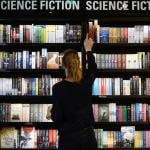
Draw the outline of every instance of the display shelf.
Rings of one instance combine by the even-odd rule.
[[[97,73],[97,77],[125,77],[123,76],[128,77],[134,76],[149,77],[150,75],[150,69],[98,69]]]
[[[149,12],[134,11],[125,11],[127,12],[119,11],[101,11],[101,13],[98,11],[85,11],[85,1],[81,1],[81,10],[77,11],[71,11],[71,13],[68,11],[55,11],[57,12],[49,11],[21,11],[13,12],[9,11],[5,12],[0,11],[1,15],[0,20],[0,24],[10,24],[14,25],[25,24],[67,24],[65,23],[74,24],[78,24],[82,25],[81,43],[12,43],[0,44],[0,51],[15,52],[24,50],[39,51],[43,48],[47,48],[50,52],[62,52],[68,48],[72,48],[81,53],[83,47],[83,43],[86,33],[87,23],[90,18],[94,19],[98,19],[101,26],[124,27],[130,27],[136,25],[150,25]],[[93,48],[93,52],[97,53],[112,54],[124,54],[140,52],[150,52],[150,43],[95,43]],[[41,69],[41,70],[36,69],[32,70],[17,69],[15,70],[0,70],[0,77],[8,78],[9,77],[40,77],[44,74],[50,74],[54,77],[63,77],[64,71],[60,69],[54,70]],[[116,96],[92,96],[92,103],[97,104],[114,103],[121,104],[130,105],[134,103],[145,103],[150,104],[150,96]],[[53,102],[52,96],[13,96],[0,96],[0,103],[8,103],[35,104],[52,104]],[[144,77],[150,77],[150,69],[136,69],[138,70],[130,69],[124,70],[118,69],[99,69],[97,72],[97,77],[127,77],[136,75]],[[98,122],[94,124],[94,129],[101,128],[107,131],[120,131],[122,126],[135,126],[136,130],[143,131],[150,130],[150,122]],[[23,126],[34,126],[38,129],[58,129],[58,125],[52,122],[35,122],[31,123],[19,122],[0,122],[0,127],[14,127],[19,128]],[[139,150],[149,150],[150,148],[103,148],[103,150],[130,150],[134,149]],[[56,148],[52,150],[57,150]],[[18,18],[15,16],[19,16]],[[83,58],[83,62],[85,61]]]
[[[104,25],[108,24],[108,25],[110,24],[114,26],[128,26],[126,25],[132,26],[136,24],[144,25],[146,24],[150,24],[149,16],[150,14],[146,15],[146,13],[143,18],[142,13],[140,17],[140,15],[132,14],[129,15],[127,12],[126,16],[122,17],[121,14],[118,16],[110,16],[110,15],[106,17],[104,16],[99,16],[92,14],[94,15],[89,17],[89,15],[87,19],[87,20],[92,21],[95,19],[96,19],[100,22],[98,23],[103,26]],[[134,15],[134,17],[132,16]]]
[[[44,75],[42,74],[47,74],[52,76],[53,77],[61,78],[65,77],[65,73],[63,69],[8,69],[4,70],[6,69],[1,69],[0,72],[0,77],[22,77],[20,76],[27,77],[38,77]]]
[[[55,18],[53,17],[49,18],[41,17],[39,16],[38,18],[33,16],[34,17],[29,18],[31,17],[29,17],[13,18],[13,19],[9,17],[5,18],[1,17],[3,18],[0,18],[0,23],[6,24],[10,24],[11,23],[12,25],[25,24],[35,24],[39,25],[42,24],[40,25],[47,24],[59,24],[57,25],[61,24],[59,25],[65,24],[69,22],[71,24],[82,24],[82,22],[79,18],[67,17],[63,18],[61,17],[59,18],[55,17]]]
[[[14,76],[12,77],[23,76],[40,76],[44,74],[49,74],[53,77],[57,77],[61,78],[65,77],[65,73],[63,69],[0,69],[0,77],[9,77]],[[150,69],[97,69],[97,74],[96,72],[97,77],[128,77],[135,76],[146,77],[150,77]]]
[[[57,129],[58,127],[59,126],[55,123],[51,122],[35,122],[31,123],[25,122],[1,122],[0,125],[0,127],[10,127],[21,128],[23,126],[32,127],[33,126],[38,129]]]
[[[94,124],[94,128],[96,129],[101,128],[105,130],[111,131],[111,130],[115,131],[113,130],[119,130],[120,132],[120,128],[123,126],[135,126],[136,130],[140,130],[143,131],[145,129],[150,129],[150,122],[97,122]],[[0,122],[0,127],[4,127],[5,126],[7,127],[12,126],[18,128],[19,128],[23,126],[33,126],[38,129],[58,129],[58,124],[57,124],[53,122],[34,122],[30,123],[26,122]]]
[[[59,52],[64,52],[64,50],[71,48],[72,48],[79,52],[80,51],[81,51],[82,44],[80,43],[3,43],[1,44],[0,45],[1,51],[5,49],[7,49],[7,51],[22,51],[22,49],[26,49],[24,50],[30,49],[35,51],[39,51],[43,48],[47,48],[49,52],[50,51]]]
[[[124,104],[129,105],[131,104],[140,102],[147,103],[149,104],[150,102],[150,96],[92,96],[92,101],[94,104],[98,104],[111,103]]]
[[[98,53],[107,53],[105,54],[110,53],[112,54],[117,53],[134,53],[143,51],[147,52],[145,51],[150,51],[150,43],[95,43],[93,47],[93,52]]]
[[[143,131],[148,130],[150,129],[150,122],[98,122],[94,124],[94,128],[96,129],[100,128],[105,130],[108,131],[106,130],[110,131],[114,130],[113,131],[117,130],[120,131],[121,127],[124,126],[135,126],[135,129],[139,131]]]
[[[0,96],[0,103],[15,103],[30,104],[48,104],[52,103],[51,104],[53,103],[52,96],[11,96],[7,95],[9,96]]]
[[[148,103],[149,105],[150,101],[150,96],[92,96],[92,103],[95,104],[100,104],[113,102],[119,104],[126,104],[130,105],[130,104],[139,102]],[[0,96],[0,103],[23,103],[40,104],[44,103],[46,104],[53,103],[52,96],[15,96],[8,95],[4,96]]]

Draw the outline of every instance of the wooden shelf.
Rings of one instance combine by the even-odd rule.
[[[52,103],[51,104],[53,103],[52,96],[0,96],[0,103],[15,103],[30,104],[48,104]]]
[[[38,129],[58,129],[58,125],[56,123],[50,122],[35,122],[31,123],[25,122],[1,122],[0,125],[0,127],[12,127],[21,128],[23,126],[32,127],[33,126]]]
[[[92,102],[95,104],[99,104],[110,103],[114,102],[112,103],[123,104],[129,105],[131,104],[140,102],[141,103],[148,103],[149,105],[150,101],[150,96],[92,96]]]
[[[150,69],[98,69],[97,73],[97,77],[129,77],[139,75],[137,76],[145,77],[149,77],[150,75]]]
[[[94,128],[96,128],[94,129],[101,128],[105,130],[111,131],[111,130],[115,131],[116,130],[120,131],[120,130],[122,126],[135,126],[136,130],[141,131],[145,131],[145,129],[150,129],[150,122],[97,122],[94,124]],[[0,125],[0,127],[14,127],[19,128],[23,126],[35,126],[35,128],[40,129],[58,129],[58,124],[57,124],[53,122],[34,122],[30,123],[26,122],[1,122]]]
[[[44,74],[49,74],[53,77],[56,77],[61,78],[65,77],[65,73],[63,69],[1,69],[0,72],[0,77],[9,77],[14,76],[12,77],[23,76],[23,77],[26,76],[32,77],[35,76],[35,77],[40,76]],[[98,69],[97,72],[97,77],[124,77],[129,78],[129,77],[137,75],[141,77],[150,77],[150,69]]]
[[[140,102],[141,103],[148,103],[149,105],[150,101],[150,96],[92,96],[92,100],[93,104],[97,104],[110,103],[124,104],[129,105],[131,104]],[[52,97],[50,96],[15,96],[8,95],[4,96],[0,96],[0,103],[19,103],[36,104],[40,104],[44,103],[46,104],[53,103]]]
[[[110,53],[134,53],[144,51],[150,51],[150,43],[95,43],[93,47],[93,51],[96,53],[107,53],[105,54]]]
[[[80,43],[5,43],[7,44],[3,43],[5,44],[0,44],[1,51],[4,51],[2,50],[7,49],[7,51],[21,51],[25,49],[26,50],[31,49],[35,51],[39,51],[43,48],[46,48],[51,51],[58,52],[62,52],[66,49],[71,48],[73,48],[78,51],[81,51],[82,44]]]
[[[140,131],[150,130],[150,122],[97,122],[99,123],[95,123],[94,128],[96,129],[100,128],[105,130],[108,131],[120,131],[122,126],[135,126],[135,130]]]
[[[6,69],[1,69],[0,72],[0,77],[40,77],[45,74],[51,75],[53,77],[61,78],[65,77],[65,73],[63,69],[12,69],[4,70]]]
[[[82,24],[82,20],[79,18],[67,17],[63,18],[65,17],[61,18],[63,17],[57,18],[58,17],[53,18],[55,17],[49,18],[45,18],[44,16],[42,17],[26,17],[28,18],[24,17],[16,18],[16,17],[12,19],[13,18],[7,17],[8,18],[1,17],[0,19],[0,23],[5,24],[19,25],[20,24],[38,24],[36,25],[51,24],[51,25],[55,24],[53,25],[57,24],[60,25],[58,24],[63,25],[64,23],[64,25],[69,22],[70,24],[79,25],[77,24]]]

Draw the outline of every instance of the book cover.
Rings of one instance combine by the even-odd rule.
[[[20,148],[35,148],[35,128],[33,127],[21,127],[21,131],[20,142]]]
[[[47,55],[47,69],[59,69],[59,52],[48,52]]]
[[[1,129],[0,140],[0,145],[2,149],[12,149],[10,148],[14,149],[12,148],[17,148],[17,130],[15,128],[11,127],[12,128],[5,128]]]
[[[100,43],[109,43],[109,28],[107,27],[101,27],[100,32]]]
[[[108,122],[109,120],[109,105],[107,104],[103,104],[99,105],[99,121],[102,122]]]
[[[42,119],[43,122],[52,122],[51,115],[52,104],[42,104],[43,106]],[[49,114],[49,115],[48,116],[48,114]]]
[[[135,126],[124,126],[122,127],[121,128],[121,132],[122,142],[122,146],[125,148],[133,148],[134,147],[134,143],[135,131]]]
[[[11,104],[11,121],[14,122],[22,122],[22,104]]]

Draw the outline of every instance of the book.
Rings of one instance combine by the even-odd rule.
[[[0,27],[0,43],[64,43],[68,42],[70,43],[74,42],[75,43],[79,43],[81,39],[81,25],[72,25],[68,24],[64,25],[36,25],[32,24],[22,25],[14,25],[16,26],[11,25],[7,25],[1,24]],[[68,31],[66,32],[66,27]],[[66,39],[67,38],[69,39]]]
[[[88,22],[89,28],[89,33],[91,38],[95,39],[94,37],[96,37],[96,41],[98,43],[149,43],[150,39],[149,29],[149,25],[135,25],[127,27],[108,27],[100,25],[96,19],[96,21],[94,20],[95,21],[90,21]]]
[[[1,132],[0,137],[0,148],[5,149],[17,148],[17,143],[18,145],[17,140],[17,130],[13,127],[9,127],[11,128],[2,128],[0,134]]]
[[[101,27],[100,34],[100,43],[109,43],[109,28],[105,27]]]
[[[135,126],[124,126],[122,127],[121,128],[121,132],[122,140],[122,144],[124,148],[133,148],[134,146],[134,142],[135,130]]]
[[[22,104],[11,104],[11,121],[14,122],[22,122]]]
[[[22,127],[21,130],[20,144],[20,148],[35,148],[36,147],[35,142],[35,128],[33,127]]]
[[[47,57],[47,69],[59,69],[59,53],[57,52],[48,52]]]
[[[108,122],[109,120],[109,105],[105,104],[101,105],[99,107],[99,121],[102,122]]]

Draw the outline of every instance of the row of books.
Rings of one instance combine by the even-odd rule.
[[[92,91],[93,95],[98,95],[102,96],[109,95],[150,95],[150,78],[141,79],[139,76],[134,76],[129,79],[129,80],[121,78],[96,78],[93,84],[93,88]]]
[[[0,43],[69,43],[79,43],[81,39],[81,25],[72,25],[68,24],[62,25],[33,25],[35,24],[27,25],[20,25],[16,26],[0,24]]]
[[[51,118],[47,119],[47,111],[50,111],[52,107],[52,104],[15,104],[5,103],[1,103],[0,106],[0,122],[52,122]]]
[[[139,52],[135,54],[94,54],[96,59],[97,67],[99,69],[149,69],[150,67],[150,52],[144,53],[146,52]]]
[[[150,120],[150,105],[141,103],[132,104],[127,106],[128,105],[118,105],[115,103],[111,103],[107,104],[93,104],[93,112],[95,120],[95,122],[149,122]]]
[[[121,129],[121,131],[106,131],[102,129],[95,129],[96,136],[98,143],[98,148],[150,148],[150,132],[149,130],[145,131],[135,131],[135,126],[122,126]]]
[[[99,25],[97,20],[94,20],[94,23],[93,21],[89,21],[88,23],[89,27],[89,36],[93,38],[97,43],[150,43],[150,25],[136,25],[129,27],[121,27],[109,26],[111,27],[105,26],[101,26]]]
[[[11,52],[13,53],[2,51],[0,53],[0,69],[60,69],[58,68],[62,67],[62,61],[63,53],[55,52],[48,52],[46,48],[42,48],[41,52],[39,51],[35,52],[31,52],[28,50],[23,50],[23,52]],[[146,52],[139,52],[136,54],[94,54],[95,56],[98,69],[108,69],[106,68],[113,69],[145,69],[150,68],[150,52],[144,53]],[[78,52],[78,54],[80,58],[80,62],[82,63],[81,54],[81,52]]]
[[[51,76],[49,75],[42,75],[42,77],[40,78],[7,78],[0,78],[0,95],[17,95],[34,96],[48,96],[52,95],[52,86],[62,80],[59,78],[51,78]]]
[[[138,103],[129,105],[128,106],[124,105],[116,105],[116,103],[112,103],[108,104],[93,104],[93,112],[95,120],[95,122],[125,122],[129,121],[134,122],[145,122],[150,121],[150,106],[147,104]],[[46,116],[47,115],[47,111],[50,111],[52,107],[52,104],[15,104],[1,103],[0,106],[0,121],[3,122],[52,122],[52,121],[49,117],[49,121]]]
[[[0,131],[0,148],[6,149],[13,148],[29,149],[34,148],[42,149],[43,148],[57,148],[58,146],[58,137],[57,130],[38,130],[34,128],[36,127],[21,127],[21,130],[18,130],[13,127],[9,128],[2,128]],[[102,129],[95,129],[95,132],[96,138],[98,142],[98,148],[150,148],[150,131],[135,131],[135,126],[122,126],[120,131],[106,131]]]
[[[21,129],[16,129],[13,127],[5,127],[0,130],[0,148],[3,149],[13,149],[11,148],[20,149],[32,149],[39,148],[37,149],[52,148],[57,148],[58,146],[58,135],[57,130],[43,130],[35,129],[35,127],[21,127]]]
[[[40,78],[20,78],[22,77],[16,78],[0,78],[0,95],[17,95],[38,96],[47,96],[52,95],[52,86],[63,79],[59,78],[53,78],[49,75],[42,75],[42,77]],[[134,76],[129,79],[129,80],[121,78],[96,78],[93,84],[92,90],[92,94],[95,95],[105,96],[106,95],[150,95],[150,78],[141,79],[139,76]]]
[[[41,48],[43,49],[41,50],[42,51],[32,52],[28,50],[23,50],[23,52],[11,52],[1,51],[0,54],[0,69],[58,69],[62,67],[62,61],[63,53],[55,52],[47,52],[49,51],[45,48]],[[82,60],[81,57],[81,52],[78,52],[78,55],[80,59],[80,61]]]

